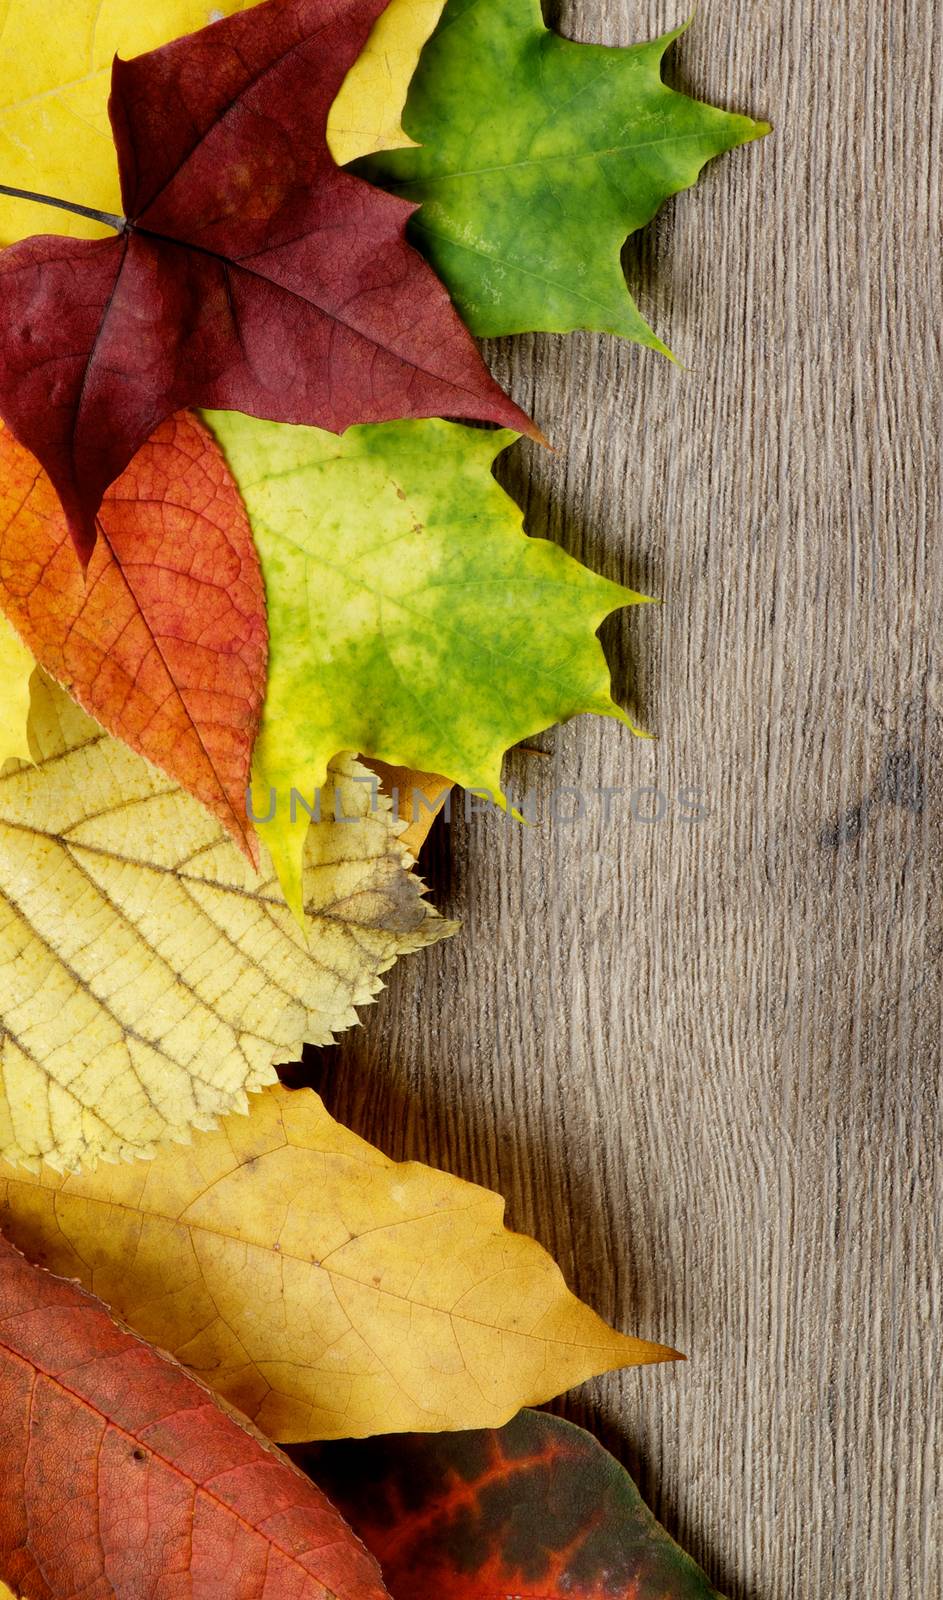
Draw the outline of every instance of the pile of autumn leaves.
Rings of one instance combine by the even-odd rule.
[[[505,1230],[499,1198],[421,1165],[397,1166],[333,1121],[313,1093],[279,1088],[275,1068],[352,1024],[395,959],[455,931],[427,904],[405,833],[366,758],[500,794],[502,756],[519,739],[585,710],[619,718],[596,630],[608,612],[641,599],[523,532],[521,514],[491,476],[495,456],[536,427],[493,382],[470,335],[595,328],[662,348],[628,296],[619,263],[623,240],[716,154],[764,130],[664,87],[660,60],[675,34],[630,50],[574,45],[544,28],[537,0],[231,0],[210,16],[193,0],[137,8],[9,0],[0,40],[9,89],[0,124],[0,862],[0,1214],[9,1244],[0,1242],[0,1573],[20,1596],[187,1594],[379,1600],[381,1573],[322,1492],[196,1381],[283,1443],[414,1432],[431,1437],[325,1448],[304,1460],[380,1561],[394,1600],[528,1593],[706,1596],[710,1586],[653,1523],[628,1479],[593,1442],[552,1417],[519,1411],[599,1372],[673,1354],[613,1332],[573,1297],[540,1247]]]

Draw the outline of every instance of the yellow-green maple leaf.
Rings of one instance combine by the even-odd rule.
[[[258,880],[211,814],[123,744],[109,737],[38,670],[33,677],[29,734],[36,765],[7,763],[0,777],[0,1156],[25,1164],[43,1157],[61,1168],[152,1153],[159,1139],[187,1139],[191,1127],[211,1127],[219,1114],[247,1108],[247,1093],[275,1080],[274,1064],[296,1059],[304,1042],[328,1043],[382,987],[380,975],[403,953],[419,949],[452,931],[422,899],[422,884],[410,875],[389,808],[350,757],[337,759],[322,798],[324,820],[309,829],[305,849],[303,929],[288,910],[266,858]]]
[[[275,804],[274,819],[261,829],[291,906],[299,907],[303,818],[291,824],[290,791],[307,795],[319,785],[333,752],[345,748],[396,766],[416,768],[500,796],[503,755],[512,745],[556,722],[590,711],[634,725],[612,700],[609,670],[596,632],[609,612],[644,598],[586,569],[553,543],[524,534],[522,513],[491,475],[494,459],[516,436],[434,420],[353,427],[340,437],[319,430],[262,422],[232,412],[208,414],[246,503],[266,583],[271,642],[267,693],[254,761],[262,816]]]
[[[165,1148],[147,1165],[101,1167],[91,1174],[64,1178],[45,1167],[34,1177],[0,1166],[0,1220],[7,1235],[33,1259],[61,1274],[78,1277],[141,1335],[167,1349],[273,1437],[284,1442],[392,1432],[499,1426],[525,1404],[538,1403],[603,1370],[670,1359],[675,1352],[615,1332],[568,1291],[558,1267],[535,1241],[505,1230],[500,1196],[419,1163],[396,1164],[332,1119],[315,1094],[277,1087],[256,1099],[249,1119],[232,1118],[185,1149]]]
[[[155,48],[224,16],[249,9],[256,0],[81,0],[8,0],[0,9],[0,171],[5,184],[74,201],[112,214],[122,212],[115,151],[107,112],[113,56],[117,53],[125,59]],[[85,238],[112,237],[112,230],[78,216],[0,195],[0,246],[45,231]]]
[[[407,93],[424,44],[433,32],[446,0],[391,0],[373,28],[366,47],[347,76],[332,107],[327,126],[327,143],[334,159],[340,167],[353,160],[382,150],[410,146],[413,142],[402,129],[402,116]]]
[[[28,721],[30,706],[30,681],[35,665],[34,659],[6,618],[0,613],[0,768],[9,757],[27,761],[31,759],[28,741]]]

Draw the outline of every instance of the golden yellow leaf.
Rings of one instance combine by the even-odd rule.
[[[403,953],[419,949],[454,930],[423,901],[421,882],[410,875],[388,802],[374,796],[376,781],[349,757],[338,757],[322,796],[322,821],[308,829],[305,865],[306,936],[286,906],[266,853],[258,879],[211,814],[123,744],[110,738],[42,673],[34,672],[29,732],[36,765],[7,763],[0,778],[0,1156],[21,1163],[44,1158],[66,1169],[95,1160],[149,1155],[160,1138],[185,1139],[191,1126],[210,1128],[219,1114],[247,1108],[247,1093],[275,1080],[274,1064],[296,1059],[304,1041],[327,1044],[383,986],[380,976]]]
[[[127,59],[233,13],[249,9],[257,0],[104,0],[7,0],[0,8],[0,166],[4,184],[63,198],[111,213],[122,212],[117,167],[107,110],[112,61],[116,53]],[[112,231],[77,216],[0,196],[0,246],[36,233],[53,232],[84,238],[112,237]]]
[[[78,1277],[141,1335],[169,1350],[270,1435],[284,1442],[388,1432],[501,1426],[522,1406],[541,1402],[598,1372],[671,1358],[675,1352],[616,1333],[568,1291],[558,1267],[535,1241],[505,1230],[500,1196],[418,1163],[396,1164],[332,1119],[314,1092],[276,1087],[260,1096],[249,1119],[228,1118],[217,1132],[198,1135],[189,1149],[164,1148],[150,1165],[102,1167],[88,1175],[63,1177],[44,1166],[34,1177],[0,1165],[0,1221],[6,1234],[31,1258],[61,1274]]]
[[[387,149],[411,146],[413,142],[402,129],[401,120],[409,86],[424,46],[439,21],[446,0],[391,0],[374,27],[364,51],[346,77],[329,115],[326,140],[336,163],[341,166],[360,157]]]
[[[368,760],[364,764],[378,776],[383,792],[394,799],[395,808],[405,827],[398,840],[414,858],[418,856],[430,832],[437,815],[444,809],[446,799],[453,787],[452,782],[444,777],[378,761]]]
[[[31,760],[27,733],[30,702],[30,681],[35,664],[33,657],[23,644],[7,619],[0,613],[0,768],[9,757],[27,761]]]

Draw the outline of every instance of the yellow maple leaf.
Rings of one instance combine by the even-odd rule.
[[[111,739],[41,672],[33,674],[29,734],[36,765],[8,762],[0,776],[0,1155],[16,1163],[44,1158],[66,1169],[95,1160],[150,1154],[160,1138],[186,1139],[190,1128],[214,1126],[217,1115],[247,1108],[247,1093],[275,1080],[274,1064],[296,1059],[304,1042],[328,1043],[383,986],[380,976],[402,954],[423,947],[454,930],[425,903],[386,801],[375,795],[376,781],[349,756],[337,758],[322,796],[322,818],[307,833],[304,894],[306,929],[299,927],[285,903],[266,853],[259,879],[206,810],[118,740]]]
[[[505,1229],[501,1196],[417,1163],[396,1164],[332,1119],[314,1092],[277,1087],[254,1101],[251,1119],[227,1119],[217,1132],[198,1135],[189,1149],[164,1148],[150,1165],[102,1167],[89,1175],[63,1177],[44,1166],[34,1177],[0,1165],[0,1219],[5,1233],[29,1256],[60,1274],[78,1277],[144,1337],[169,1350],[270,1435],[283,1442],[409,1431],[501,1426],[522,1406],[540,1403],[588,1377],[616,1367],[671,1359],[676,1352],[617,1333],[569,1292],[558,1267],[536,1242]]]
[[[30,703],[30,681],[35,665],[34,659],[5,617],[0,613],[0,768],[8,758],[31,760],[27,734]]]
[[[114,214],[122,211],[116,158],[107,111],[113,56],[130,58],[231,14],[249,9],[256,0],[105,0],[17,0],[8,0],[0,9],[0,170],[5,184],[73,201]],[[80,217],[0,196],[0,246],[43,231],[83,238],[113,237],[112,230]]]
[[[327,143],[334,159],[340,167],[360,157],[388,149],[411,146],[414,142],[403,131],[401,120],[410,82],[416,69],[423,46],[433,32],[444,8],[445,0],[392,0],[374,26],[364,51],[349,72],[332,107],[327,126]]]

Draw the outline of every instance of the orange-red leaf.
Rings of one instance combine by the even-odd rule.
[[[82,572],[55,489],[35,458],[5,428],[0,433],[0,606],[43,666],[103,725],[183,785],[210,809],[254,860],[256,850],[244,803],[251,755],[265,690],[267,650],[264,586],[245,510],[218,446],[194,416],[182,413],[162,424],[107,494],[99,516],[100,532],[87,575]]]
[[[386,1600],[377,1566],[324,1495],[255,1432],[244,1426],[176,1363],[120,1328],[100,1302],[72,1284],[31,1266],[11,1245],[0,1239],[0,1576],[25,1600],[139,1600],[145,1596],[169,1600]]]

